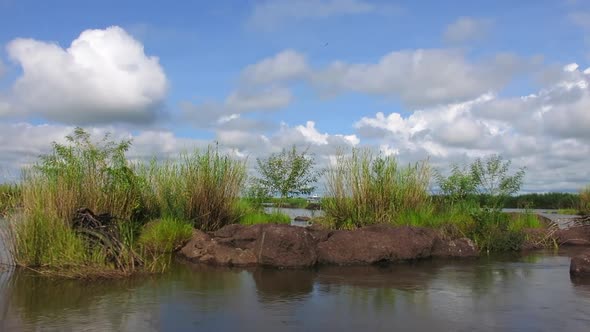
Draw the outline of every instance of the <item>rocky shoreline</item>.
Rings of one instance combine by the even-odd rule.
[[[320,265],[367,265],[392,263],[437,257],[475,257],[480,254],[476,245],[469,238],[451,238],[434,229],[404,226],[373,225],[353,230],[329,230],[317,227],[299,227],[281,224],[263,224],[248,226],[235,224],[226,226],[215,232],[207,233],[194,229],[192,238],[178,252],[179,256],[192,263],[225,266],[265,266],[279,268],[302,268]],[[523,250],[532,250],[546,247],[548,242],[566,246],[590,246],[590,226],[582,226],[551,232],[547,229],[532,229],[527,231],[527,239]],[[588,252],[572,259],[571,275],[578,277],[590,276],[590,248]]]
[[[341,230],[335,231],[312,227],[307,228],[276,224],[262,224],[250,226],[229,225],[209,234],[195,230],[192,239],[180,250],[179,255],[192,262],[228,266],[249,266],[258,265],[285,268],[311,267],[320,264],[347,265],[364,265],[395,262],[435,257],[473,257],[478,255],[478,249],[472,241],[465,238],[447,239],[433,229],[414,227],[369,226],[355,230]]]

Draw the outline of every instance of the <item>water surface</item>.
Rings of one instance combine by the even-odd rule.
[[[106,281],[77,281],[48,279],[22,272],[0,274],[0,330],[5,331],[195,331],[304,331],[308,330],[371,331],[409,330],[416,331],[590,331],[590,283],[571,281],[568,272],[571,252],[541,253],[525,256],[516,255],[464,260],[427,260],[416,263],[377,267],[324,267],[310,270],[240,269],[198,267],[177,263],[167,274]]]

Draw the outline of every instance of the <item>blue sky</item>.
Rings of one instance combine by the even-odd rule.
[[[152,155],[172,156],[184,149],[204,146],[215,139],[237,157],[259,157],[293,144],[308,146],[327,163],[338,148],[367,147],[396,155],[405,162],[429,158],[436,168],[498,152],[529,170],[525,185],[526,191],[573,190],[590,181],[587,164],[590,147],[590,93],[588,89],[590,50],[590,1],[406,1],[350,0],[149,1],[51,2],[0,0],[0,144],[0,169],[13,174],[78,124],[98,134],[108,131],[136,140],[132,155],[139,159]]]

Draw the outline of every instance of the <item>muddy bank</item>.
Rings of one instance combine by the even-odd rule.
[[[342,265],[364,265],[395,262],[435,257],[472,257],[478,255],[478,249],[471,240],[464,238],[449,239],[433,229],[414,227],[397,227],[378,225],[347,231],[343,230],[333,231],[314,227],[306,228],[276,224],[252,225],[251,226],[229,225],[215,232],[207,233],[195,230],[192,239],[180,250],[179,255],[195,263],[203,263],[215,265],[240,266],[252,266],[257,265],[288,268],[309,267],[319,264]]]

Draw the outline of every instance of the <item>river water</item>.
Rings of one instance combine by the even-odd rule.
[[[249,270],[195,266],[177,262],[170,271],[162,275],[142,276],[119,280],[81,281],[50,279],[19,271],[0,273],[0,331],[285,331],[392,331],[590,331],[590,283],[571,281],[568,273],[571,250],[557,253],[543,252],[526,255],[495,256],[464,260],[431,260],[388,266],[348,267],[324,267],[306,270],[282,270],[259,268]]]

